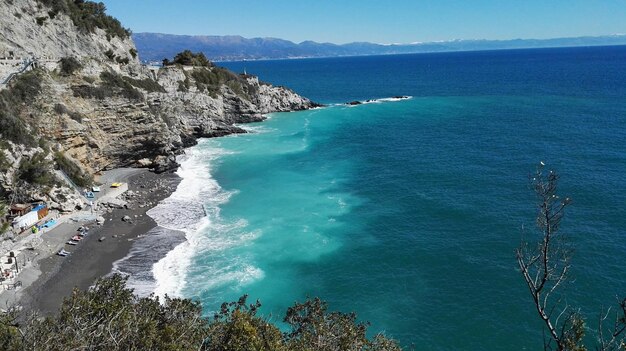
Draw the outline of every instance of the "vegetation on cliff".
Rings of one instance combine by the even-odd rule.
[[[194,53],[189,50],[185,50],[175,55],[172,61],[166,58],[163,61],[163,66],[179,65],[188,66],[214,67],[213,65],[206,57],[203,53]]]
[[[0,172],[4,172],[5,171],[9,168],[10,164],[4,152],[4,149],[1,145],[0,148]]]
[[[133,86],[132,82],[139,85],[138,81],[124,77],[116,73],[109,71],[104,71],[100,74],[101,84],[97,86],[82,84],[84,85],[71,86],[75,97],[90,98],[102,100],[116,96],[126,98],[131,101],[143,101],[144,97],[142,93]]]
[[[47,158],[48,154],[44,151],[35,153],[32,157],[23,157],[21,161],[16,175],[18,183],[24,182],[33,185],[44,187],[50,187],[54,185],[56,181],[54,175],[50,172],[52,164]]]
[[[191,78],[195,83],[196,90],[200,92],[205,92],[216,99],[218,95],[221,87],[225,85],[237,95],[249,101],[253,101],[254,95],[258,94],[258,88],[252,84],[243,76],[237,74],[225,68],[216,66],[206,58],[203,53],[194,53],[189,50],[186,50],[175,55],[174,60],[164,59],[163,64],[165,67],[178,65],[195,67],[190,72],[184,71],[186,78],[184,81],[179,82],[178,91],[188,92],[192,85]]]
[[[35,146],[35,141],[25,119],[20,116],[25,105],[32,103],[42,90],[41,81],[41,71],[35,70],[23,74],[13,81],[7,89],[0,91],[0,135],[3,139],[11,141],[18,144],[22,144],[31,146]]]
[[[69,76],[73,75],[76,71],[80,70],[82,67],[81,63],[75,58],[73,57],[65,57],[60,60],[59,65],[60,63],[60,74],[63,76]]]
[[[56,15],[60,13],[68,15],[76,27],[81,31],[87,33],[93,33],[97,27],[104,30],[109,38],[113,37],[128,38],[131,34],[130,30],[123,27],[118,19],[106,14],[106,6],[101,2],[98,3],[84,0],[35,0],[46,6],[50,9],[48,13],[49,17],[53,19]]]
[[[8,206],[2,201],[0,201],[0,218],[2,218],[7,214],[8,210]],[[1,223],[0,221],[0,235],[1,235],[8,230],[9,226],[9,223],[5,222],[6,223]],[[1,346],[1,342],[0,344]]]
[[[236,302],[223,304],[220,310],[211,318],[203,318],[200,304],[187,299],[167,298],[162,300],[152,297],[138,298],[125,284],[126,280],[118,274],[100,280],[87,291],[76,290],[64,301],[57,315],[41,319],[33,316],[19,321],[16,311],[0,316],[0,349],[9,351],[26,350],[195,350],[220,351],[257,350],[285,351],[290,350],[341,351],[345,350],[392,351],[401,350],[396,342],[380,334],[371,339],[366,336],[368,324],[357,322],[356,315],[337,312],[329,312],[327,304],[318,299],[310,299],[289,308],[283,321],[289,330],[284,333],[274,324],[257,314],[261,303],[247,304],[245,296]]]
[[[92,175],[85,173],[81,168],[81,167],[66,157],[64,153],[60,151],[54,152],[54,160],[61,171],[62,170],[78,187],[88,187],[92,185],[94,180]]]

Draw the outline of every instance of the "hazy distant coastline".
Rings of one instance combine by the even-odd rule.
[[[210,60],[221,61],[275,59],[353,56],[439,52],[491,50],[560,47],[626,45],[626,35],[621,34],[602,36],[543,39],[481,40],[459,40],[403,44],[380,44],[365,42],[358,42],[345,44],[319,43],[312,41],[306,41],[298,43],[276,38],[246,38],[239,36],[197,36],[150,33],[137,33],[132,36],[139,51],[142,60],[150,61],[161,60],[166,57],[170,57],[186,48],[196,52],[203,52]]]

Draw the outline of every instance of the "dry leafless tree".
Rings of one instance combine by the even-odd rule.
[[[572,202],[568,197],[562,198],[556,193],[559,177],[555,171],[545,171],[543,161],[529,180],[538,200],[537,226],[539,237],[537,243],[533,245],[524,241],[516,251],[516,258],[523,277],[527,285],[537,312],[545,326],[544,343],[544,350],[573,351],[587,350],[583,343],[586,326],[580,312],[568,305],[560,289],[567,281],[570,269],[571,247],[565,235],[559,231],[566,207]],[[610,310],[602,314],[599,319],[598,342],[596,349],[601,351],[626,350],[624,339],[626,328],[626,299],[620,302],[620,310],[614,314],[615,321],[612,327],[605,326]]]

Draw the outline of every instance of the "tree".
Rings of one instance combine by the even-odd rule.
[[[178,64],[185,66],[192,66],[213,67],[213,65],[206,57],[203,52],[195,53],[189,50],[185,50],[175,55],[175,56],[172,62],[167,59],[163,60],[163,66],[174,65]]]
[[[26,317],[22,322],[14,313],[0,315],[0,344],[2,350],[167,350],[198,350],[203,343],[207,328],[207,320],[203,318],[201,306],[190,300],[165,298],[164,302],[152,297],[138,298],[126,285],[126,279],[119,275],[101,279],[94,286],[86,291],[74,290],[71,296],[65,299],[57,315],[41,319],[35,315]]]
[[[564,296],[560,289],[568,280],[570,268],[570,262],[572,250],[567,238],[560,230],[560,225],[564,215],[566,207],[571,204],[571,198],[562,198],[557,194],[559,175],[552,170],[545,172],[543,161],[531,177],[531,184],[538,200],[538,213],[536,222],[538,230],[538,242],[533,246],[524,241],[516,251],[516,258],[522,275],[528,287],[536,310],[546,329],[548,337],[544,337],[544,350],[550,350],[555,349],[559,351],[577,351],[588,350],[582,341],[585,335],[585,322],[579,311],[564,303]],[[613,328],[609,333],[611,337],[606,340],[603,323],[607,319],[608,314],[601,318],[598,333],[599,344],[597,350],[617,350],[621,348],[626,349],[623,336],[626,326],[626,299],[620,305],[622,312],[622,316],[617,315]]]
[[[204,346],[204,350],[218,351],[269,350],[284,351],[288,350],[285,345],[282,334],[278,328],[264,319],[256,315],[261,305],[258,300],[252,304],[247,304],[247,295],[243,295],[237,302],[226,303],[222,304],[219,312],[214,315],[213,321],[209,327],[209,331]]]
[[[223,351],[315,351],[319,350],[390,351],[401,350],[396,342],[379,334],[372,341],[366,338],[366,323],[357,323],[355,314],[328,313],[326,304],[318,299],[308,300],[289,309],[285,320],[292,331],[283,334],[276,325],[257,315],[261,303],[247,304],[245,295],[236,302],[223,304],[212,320],[203,317],[201,305],[188,299],[174,299],[166,297],[163,301],[153,296],[138,298],[126,285],[126,279],[118,274],[98,280],[88,291],[74,290],[71,296],[65,299],[57,315],[41,319],[35,314],[19,318],[15,310],[0,314],[0,349],[10,351],[29,350],[184,350]]]
[[[309,348],[315,350],[325,351],[338,350],[361,350],[365,348],[368,343],[366,332],[368,325],[367,323],[360,323],[356,321],[356,316],[353,312],[348,314],[339,312],[327,313],[328,305],[318,298],[308,300],[303,303],[297,303],[292,307],[288,308],[284,322],[290,325],[292,330],[288,335],[290,343],[291,349],[302,350]]]

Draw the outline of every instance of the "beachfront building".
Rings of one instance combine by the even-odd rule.
[[[24,213],[20,216],[13,219],[12,227],[19,232],[21,232],[37,224],[37,223],[48,215],[49,211],[47,204],[42,203],[35,205],[33,208],[30,204],[30,210],[24,214],[25,210],[18,213]],[[15,208],[22,208],[20,206]],[[12,208],[13,211],[13,205]]]
[[[18,217],[22,216],[26,214],[32,210],[32,205],[28,204],[12,204],[9,211],[9,216],[14,217]]]

